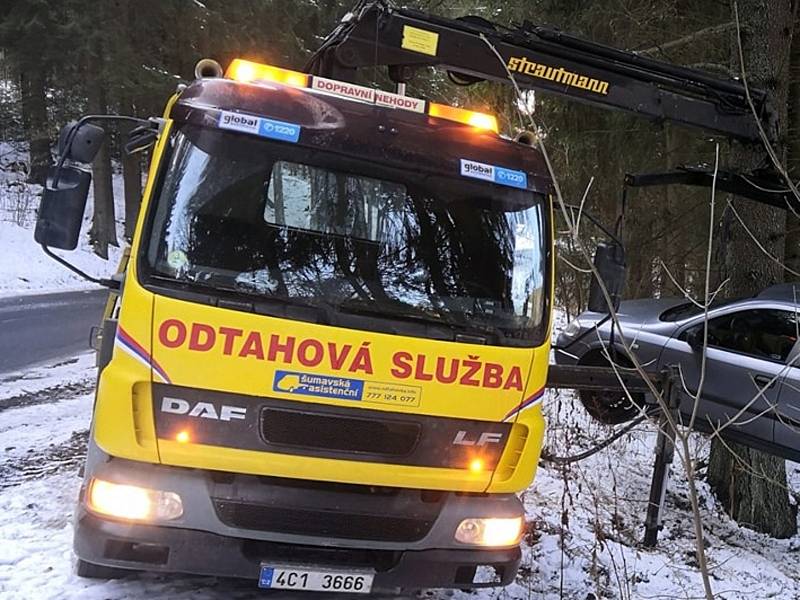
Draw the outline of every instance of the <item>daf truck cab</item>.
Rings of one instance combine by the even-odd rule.
[[[493,116],[343,82],[237,59],[223,76],[201,77],[172,97],[158,126],[148,180],[129,253],[102,335],[101,362],[84,479],[76,512],[74,545],[81,576],[105,577],[132,570],[247,578],[262,588],[358,592],[439,587],[464,589],[509,584],[517,572],[525,520],[519,494],[534,478],[545,426],[541,406],[549,353],[553,272],[550,182],[542,155],[530,146],[500,136]],[[45,246],[68,248],[82,212],[87,173],[72,162],[80,158],[79,144],[92,136],[72,129],[62,146],[60,169],[48,183],[35,236]]]

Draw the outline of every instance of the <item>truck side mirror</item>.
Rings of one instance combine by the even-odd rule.
[[[91,174],[82,168],[62,167],[49,167],[33,238],[40,244],[65,250],[74,250],[77,246],[91,180]]]
[[[66,250],[74,250],[77,246],[91,180],[91,173],[75,166],[64,166],[64,162],[92,163],[103,143],[105,135],[104,128],[85,122],[73,121],[62,128],[59,135],[58,146],[59,161],[57,166],[49,168],[33,236],[40,245]]]
[[[626,268],[623,248],[617,242],[600,242],[595,252],[593,263],[611,299],[615,311],[619,308],[626,277]],[[593,274],[589,292],[588,311],[603,313],[609,312],[607,303],[600,283]]]
[[[104,141],[105,133],[104,128],[85,122],[81,124],[73,120],[61,129],[57,146],[59,158],[82,163],[92,163]]]

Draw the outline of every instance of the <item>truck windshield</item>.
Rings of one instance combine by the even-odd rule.
[[[546,225],[544,197],[531,192],[457,177],[434,176],[286,144],[274,143],[211,129],[184,126],[171,138],[172,150],[155,213],[147,255],[148,270],[162,282],[234,293],[252,298],[318,307],[327,311],[395,320],[425,322],[448,326],[457,334],[484,335],[495,344],[528,345],[542,342],[545,313]]]

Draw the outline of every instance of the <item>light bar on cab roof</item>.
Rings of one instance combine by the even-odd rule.
[[[308,87],[308,82],[309,76],[303,73],[263,64],[253,62],[241,59],[234,59],[231,63],[226,73],[226,77],[237,81],[246,82],[254,82],[267,81],[279,83],[296,87]]]
[[[449,120],[472,126],[480,130],[499,132],[498,122],[495,116],[484,113],[446,105],[429,102],[425,111],[425,101],[392,93],[356,85],[346,82],[340,82],[268,65],[240,59],[234,59],[225,74],[227,78],[245,83],[274,82],[295,87],[312,88],[327,94],[346,98],[358,101],[420,113],[426,113],[430,116]]]
[[[494,115],[479,112],[431,102],[429,104],[428,115],[435,117],[442,118],[467,124],[480,129],[490,130],[496,133],[499,132],[498,122]]]

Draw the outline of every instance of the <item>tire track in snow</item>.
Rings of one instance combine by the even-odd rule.
[[[41,367],[37,367],[11,377],[7,376],[0,381],[0,485],[0,490],[17,487],[26,482],[62,473],[77,473],[85,458],[96,376],[92,354],[83,355]]]
[[[92,392],[95,386],[95,379],[87,379],[82,381],[63,384],[58,384],[34,391],[23,391],[22,393],[0,400],[0,413],[9,409],[33,406],[43,404],[55,403],[65,399],[69,399]]]

